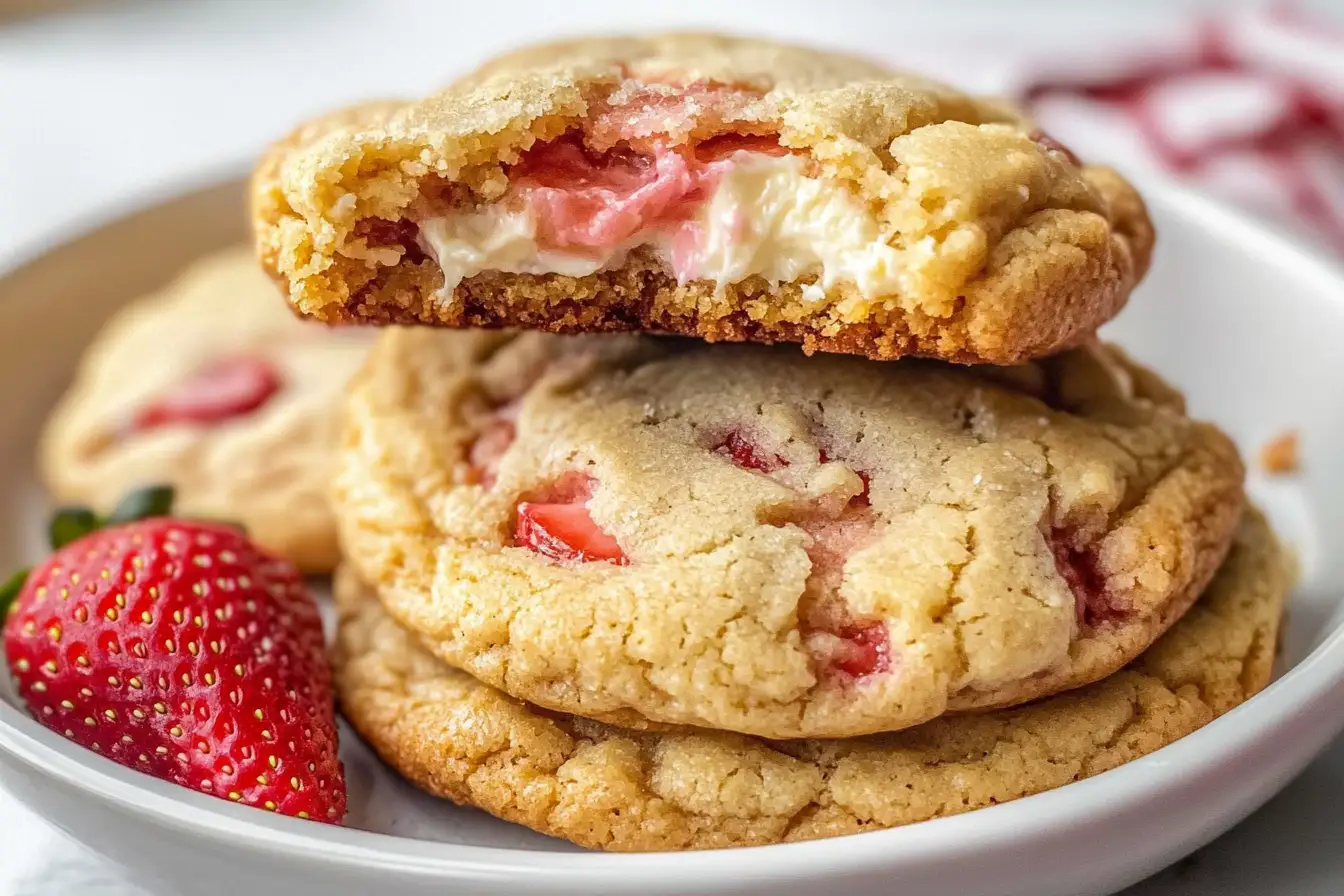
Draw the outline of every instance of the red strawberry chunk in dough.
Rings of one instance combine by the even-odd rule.
[[[810,515],[792,522],[810,535],[807,551],[812,567],[804,587],[803,628],[824,637],[808,639],[824,680],[857,681],[892,670],[892,659],[887,625],[879,621],[854,621],[839,595],[846,559],[854,552],[868,544],[874,535],[875,521],[869,507],[869,475],[856,470],[863,482],[863,492],[851,498],[838,515],[823,511],[819,504]],[[712,450],[732,460],[737,466],[766,474],[789,465],[782,456],[767,454],[739,429],[731,429],[714,442]],[[818,459],[822,464],[832,461],[826,449],[820,449]]]
[[[317,606],[296,568],[253,547],[242,533],[226,525],[159,518],[102,530],[69,544],[31,572],[4,627],[5,651],[19,692],[39,722],[81,745],[119,763],[200,792],[291,815],[339,823],[346,803],[344,773],[338,756],[331,679]]]
[[[697,143],[687,142],[693,133],[715,133],[743,120],[747,107],[760,98],[756,92],[703,80],[682,84],[627,80],[596,106],[582,130],[530,148],[509,173],[511,201],[528,207],[536,221],[538,245],[545,249],[574,251],[611,250],[642,232],[673,228],[693,217],[698,207],[711,197],[719,178],[733,163],[735,153],[786,154],[775,136],[719,133]],[[682,257],[696,237],[694,229],[678,234]]]
[[[865,677],[891,671],[890,641],[886,625],[877,621],[844,627],[837,634],[843,645],[830,659],[830,668],[854,679],[861,679]]]
[[[733,429],[725,433],[716,440],[711,449],[716,453],[731,459],[733,463],[742,468],[764,473],[772,472],[788,465],[787,461],[779,455],[768,454],[760,449],[740,429]]]
[[[516,398],[496,408],[481,428],[480,433],[468,449],[468,462],[480,482],[488,488],[493,486],[501,459],[516,437],[516,420],[521,407],[521,398]]]
[[[493,484],[500,459],[514,440],[516,433],[513,421],[504,419],[490,421],[470,447],[468,461],[482,483],[488,487]]]
[[[1093,629],[1122,619],[1126,614],[1124,608],[1118,605],[1108,591],[1106,577],[1100,570],[1094,553],[1087,550],[1079,550],[1073,546],[1067,532],[1053,529],[1047,539],[1052,552],[1057,571],[1067,584],[1074,595],[1077,621],[1080,628]]]
[[[136,413],[131,425],[133,431],[143,431],[173,424],[208,424],[246,415],[265,405],[283,387],[279,370],[266,359],[241,356],[222,360],[209,366],[155,398]]]
[[[524,501],[518,505],[513,544],[525,547],[552,560],[568,563],[604,561],[626,566],[628,559],[614,538],[600,528],[590,515],[585,505],[592,494],[593,480],[582,474],[569,474],[547,489],[542,496],[546,500]]]
[[[819,666],[821,680],[853,682],[890,671],[892,667],[890,642],[886,624],[876,620],[855,620],[839,593],[848,557],[872,541],[875,531],[875,520],[871,512],[852,504],[838,517],[814,516],[795,523],[811,536],[807,550],[812,566],[805,587],[803,609],[804,628],[824,636],[807,638]]]

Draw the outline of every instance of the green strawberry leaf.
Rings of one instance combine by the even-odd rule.
[[[14,601],[23,587],[29,574],[30,570],[25,568],[12,575],[0,588],[0,620],[6,617]]]
[[[51,548],[56,551],[98,529],[100,521],[93,511],[85,507],[69,507],[58,509],[50,521],[48,533]]]
[[[156,485],[133,491],[122,499],[105,521],[105,525],[115,525],[153,517],[160,517],[170,515],[175,495],[173,487],[166,485]]]

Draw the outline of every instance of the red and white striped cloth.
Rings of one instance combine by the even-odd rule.
[[[1158,168],[1302,231],[1344,253],[1344,21],[1319,21],[1292,7],[1276,6],[1185,24],[1128,45],[1099,46],[1094,38],[1067,51],[1055,50],[1014,66],[1007,88],[1025,102],[1047,131],[1088,158],[1103,159],[1123,168]]]

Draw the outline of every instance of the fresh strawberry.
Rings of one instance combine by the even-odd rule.
[[[129,425],[133,431],[147,430],[174,423],[210,423],[250,413],[263,405],[282,387],[280,372],[268,361],[253,357],[233,357],[212,364],[157,397],[138,411]]]
[[[568,562],[608,561],[623,565],[628,562],[626,555],[613,537],[598,526],[587,510],[586,504],[592,493],[593,481],[583,474],[570,474],[555,483],[534,501],[523,501],[518,505],[514,539],[514,545],[525,547],[553,560]]]
[[[52,526],[53,555],[25,577],[12,580],[1,599],[13,602],[4,628],[5,650],[18,691],[40,723],[125,766],[213,795],[299,817],[340,822],[346,802],[343,768],[338,758],[331,680],[317,607],[296,568],[255,548],[241,531],[225,524],[167,518],[171,493],[162,489],[144,493],[114,513],[106,528],[88,511],[63,512]]]

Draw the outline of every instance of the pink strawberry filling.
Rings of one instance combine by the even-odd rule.
[[[1077,621],[1080,628],[1094,629],[1123,619],[1128,612],[1108,589],[1106,577],[1101,571],[1094,551],[1074,547],[1067,531],[1055,529],[1046,536],[1054,558],[1056,569],[1074,595]]]
[[[143,431],[177,423],[209,424],[248,414],[260,408],[282,388],[281,372],[266,359],[240,356],[223,360],[209,366],[155,398],[136,413],[130,425],[132,431]]]
[[[355,225],[350,253],[386,265],[402,259],[417,263],[432,255],[445,275],[440,293],[449,294],[463,281],[487,271],[583,276],[623,261],[627,252],[643,247],[665,259],[680,282],[706,276],[706,259],[713,258],[720,272],[726,263],[721,256],[752,234],[751,218],[735,206],[747,200],[731,192],[709,224],[701,220],[726,173],[758,156],[789,156],[775,133],[753,133],[779,127],[761,115],[761,93],[750,89],[703,80],[680,82],[625,79],[609,95],[590,100],[589,115],[561,136],[529,147],[506,171],[508,186],[503,196],[479,205],[466,187],[431,175],[422,183],[421,194],[402,220],[364,219]],[[736,265],[764,264],[748,251]],[[801,177],[797,165],[784,165],[785,176]],[[365,254],[369,249],[399,249],[396,253]],[[360,291],[350,300],[355,308],[364,300]],[[775,245],[773,236],[756,234],[762,242]],[[752,272],[733,271],[738,280]]]
[[[694,149],[696,159],[703,164],[730,158],[735,152],[747,152],[778,157],[788,155],[790,151],[779,144],[777,135],[754,135],[731,133],[724,133],[697,143]]]
[[[592,478],[580,473],[572,473],[563,477],[543,492],[518,503],[513,545],[527,548],[554,561],[569,563],[604,561],[625,565],[628,559],[615,539],[599,527],[586,508],[595,484]]]
[[[515,200],[528,206],[537,222],[537,244],[544,249],[566,250],[603,249],[619,245],[642,231],[670,227],[690,217],[696,208],[710,197],[718,178],[729,163],[725,160],[703,161],[664,144],[654,144],[651,156],[622,149],[596,154],[585,148],[576,134],[529,149],[511,173],[511,193]]]

